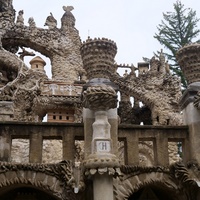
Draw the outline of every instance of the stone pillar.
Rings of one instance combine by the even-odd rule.
[[[97,200],[113,200],[113,177],[111,175],[105,174],[104,175],[96,174],[94,177],[93,186],[94,190],[93,191],[95,195],[94,199]]]
[[[107,200],[113,199],[113,175],[116,175],[119,171],[119,161],[115,154],[117,153],[117,135],[118,119],[116,110],[117,102],[117,96],[115,91],[112,87],[100,84],[95,86],[88,87],[86,91],[83,92],[83,106],[88,109],[84,109],[84,119],[85,145],[86,147],[85,152],[85,156],[84,165],[86,169],[86,174],[89,174],[93,176],[94,200],[98,200],[102,199]],[[110,129],[112,124],[112,130]]]
[[[200,90],[200,82],[196,82],[190,84],[187,89],[184,93],[181,99],[180,103],[181,109],[183,113],[184,124],[189,126],[189,139],[190,147],[188,150],[189,158],[193,160],[197,160],[199,164],[200,162],[200,108],[198,104],[198,100],[200,103],[200,99],[197,98],[198,95]]]
[[[74,142],[74,138],[73,129],[72,128],[68,128],[68,132],[63,135],[63,160],[74,160],[75,150]]]
[[[85,173],[93,177],[94,200],[111,200],[114,198],[113,193],[113,175],[120,173],[119,166],[119,160],[117,157],[117,148],[118,138],[117,134],[118,126],[118,119],[116,107],[117,107],[117,96],[116,92],[118,88],[115,84],[110,81],[109,79],[116,70],[114,63],[114,56],[116,55],[117,49],[116,44],[112,41],[104,38],[102,39],[95,39],[93,40],[89,38],[86,42],[84,42],[81,48],[81,53],[85,70],[90,81],[84,86],[82,95],[83,99],[83,108],[84,106],[83,114],[85,141],[85,156],[84,165],[86,169]]]
[[[38,133],[32,133],[31,135],[30,142],[30,146],[29,161],[31,163],[41,163],[42,161],[42,151],[43,141],[41,133],[40,132]]]
[[[120,118],[120,122],[123,123],[130,124],[132,121],[132,117],[131,113],[130,113],[132,109],[132,105],[130,101],[130,96],[122,92],[121,93],[121,101],[119,103],[118,113]]]
[[[9,133],[5,130],[3,130],[0,135],[0,161],[3,161],[10,162],[11,154],[11,137]]]
[[[200,163],[200,103],[199,105],[200,99],[200,44],[194,44],[188,45],[182,48],[178,51],[177,56],[178,62],[188,83],[188,85],[187,89],[184,93],[180,102],[181,109],[183,112],[184,123],[189,126],[189,137],[190,149],[188,149],[190,155],[190,159],[197,160],[198,163]]]

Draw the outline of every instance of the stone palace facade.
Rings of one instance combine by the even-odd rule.
[[[51,13],[46,19],[46,29],[37,27],[33,17],[28,18],[28,27],[24,23],[24,11],[20,10],[17,15],[12,4],[12,0],[0,0],[0,166],[0,200],[7,200],[141,200],[151,199],[156,200],[200,200],[200,143],[199,138],[200,122],[200,44],[190,44],[180,49],[177,54],[178,61],[188,82],[188,87],[182,96],[180,80],[170,73],[169,66],[162,51],[158,57],[153,56],[148,62],[139,62],[137,66],[125,64],[117,64],[114,59],[117,52],[117,44],[108,38],[88,38],[85,42],[81,42],[78,31],[75,27],[75,18],[72,13],[73,6],[63,6],[64,13],[61,19],[61,28],[57,28],[57,21]],[[51,65],[52,79],[48,78],[44,69],[46,63],[40,56],[36,56],[28,48],[38,52],[50,59]],[[24,61],[24,56],[34,56],[29,66]],[[126,71],[122,77],[118,72],[119,69]],[[42,122],[45,116],[48,122]]]

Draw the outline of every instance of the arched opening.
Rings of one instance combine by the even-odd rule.
[[[45,192],[44,191],[29,187],[24,186],[22,187],[12,188],[5,190],[7,191],[0,192],[0,199],[3,200],[45,200],[57,200],[59,199],[52,196],[53,195],[48,194]]]
[[[128,199],[129,200],[160,200],[176,200],[178,199],[174,196],[172,196],[176,193],[171,192],[167,189],[152,185],[153,186],[148,186],[139,190],[131,195]]]

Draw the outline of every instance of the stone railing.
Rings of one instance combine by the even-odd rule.
[[[83,125],[78,123],[74,124],[49,123],[18,123],[1,122],[0,125],[0,161],[6,161],[10,162],[11,158],[12,140],[15,139],[29,139],[29,163],[41,163],[42,161],[43,140],[47,139],[50,140],[62,140],[62,160],[74,160],[75,154],[75,141],[77,137],[79,140],[83,140],[84,131],[83,129]]]
[[[11,157],[12,139],[29,139],[29,163],[41,163],[42,161],[43,140],[49,139],[50,140],[60,140],[62,143],[62,160],[70,160],[74,161],[76,152],[75,141],[84,141],[84,129],[83,124],[71,124],[49,123],[26,123],[0,122],[0,161],[11,162]],[[143,142],[152,142],[153,154],[153,165],[160,165],[164,166],[169,165],[169,142],[181,143],[182,157],[184,163],[190,160],[190,147],[189,134],[187,126],[144,126],[124,125],[120,125],[118,131],[118,135],[119,141],[123,141],[124,145],[124,160],[126,165],[139,165],[139,144]]]
[[[125,164],[130,165],[139,165],[139,143],[146,142],[151,142],[152,144],[151,148],[153,149],[153,165],[160,165],[165,166],[169,165],[169,144],[173,142],[177,144],[178,142],[181,146],[181,151],[183,162],[187,162],[190,156],[189,154],[190,148],[188,128],[185,126],[143,126],[123,125],[119,125],[118,137],[120,141],[124,141],[125,151],[124,153],[125,157]]]

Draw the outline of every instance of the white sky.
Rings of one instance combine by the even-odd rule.
[[[51,11],[59,23],[64,12],[62,8],[63,5],[68,6],[72,6],[75,8],[72,12],[76,19],[76,27],[79,31],[82,41],[86,40],[89,34],[91,38],[98,37],[105,37],[115,41],[118,47],[118,52],[116,56],[116,62],[120,64],[124,63],[129,64],[133,63],[136,67],[138,62],[143,61],[141,57],[152,57],[154,52],[163,48],[153,37],[157,31],[156,26],[162,21],[162,12],[173,11],[173,4],[176,0],[55,0],[13,0],[14,7],[17,12],[20,10],[24,10],[24,14],[25,22],[27,23],[29,17],[34,17],[37,26],[43,28],[47,16],[48,16]],[[197,17],[200,17],[200,0],[182,0],[182,2],[185,6],[185,8],[191,8],[197,12]]]

